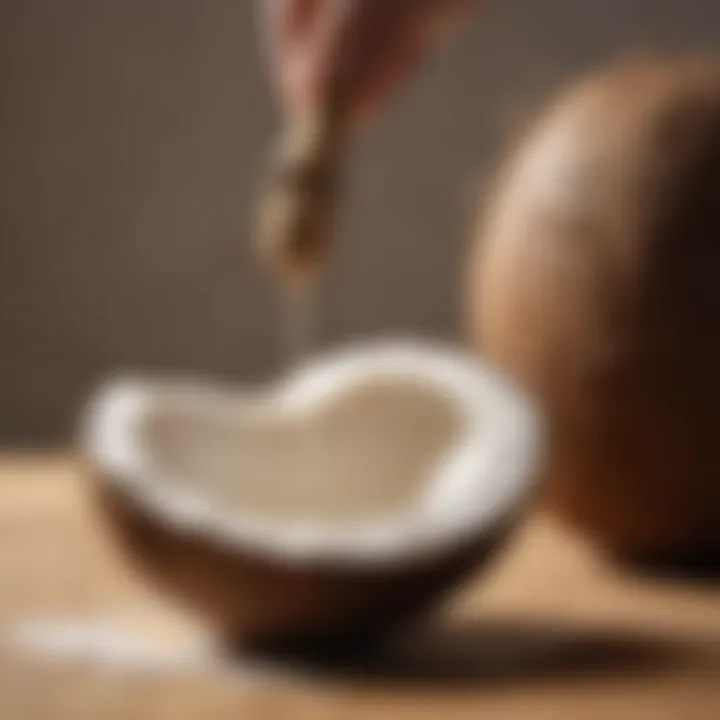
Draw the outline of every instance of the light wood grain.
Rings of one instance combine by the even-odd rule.
[[[713,720],[720,717],[720,588],[672,585],[620,576],[604,566],[594,554],[544,517],[532,517],[494,567],[459,594],[439,628],[419,635],[371,668],[255,671],[249,659],[181,673],[117,675],[96,668],[46,662],[13,648],[5,649],[0,667],[0,719],[5,720],[178,720],[187,719],[310,720],[490,718],[494,719],[611,720]],[[84,495],[82,467],[67,456],[0,456],[0,628],[9,629],[21,619],[38,615],[57,617],[98,613],[124,613],[134,629],[157,643],[192,635],[201,628],[149,595],[114,556]]]

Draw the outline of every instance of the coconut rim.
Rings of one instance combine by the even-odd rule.
[[[310,361],[261,393],[249,392],[217,382],[125,376],[108,379],[91,397],[83,414],[80,436],[83,452],[99,473],[98,481],[108,484],[156,523],[182,535],[207,540],[223,549],[286,563],[309,565],[365,565],[374,568],[407,563],[453,553],[468,542],[479,539],[520,506],[535,484],[544,453],[544,423],[536,403],[512,380],[484,360],[448,349],[411,340],[354,345]],[[349,385],[364,378],[394,378],[427,382],[462,415],[463,427],[420,482],[420,497],[400,511],[349,522],[264,517],[238,508],[226,509],[221,496],[188,488],[151,468],[151,459],[144,450],[140,422],[157,405],[158,395],[170,393],[196,394],[202,406],[213,400],[250,405],[259,398],[277,403],[283,412],[308,412],[323,405]]]

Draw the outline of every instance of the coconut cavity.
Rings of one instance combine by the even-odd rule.
[[[156,397],[141,421],[140,436],[153,471],[169,481],[221,503],[221,507],[268,519],[350,521],[408,512],[436,477],[438,465],[455,447],[465,422],[459,409],[443,391],[428,384],[401,378],[367,380],[343,391],[317,409],[288,413],[276,404],[256,406],[222,401],[222,407],[177,394]]]

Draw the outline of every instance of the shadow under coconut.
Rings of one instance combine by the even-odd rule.
[[[703,641],[693,638],[664,637],[638,633],[560,626],[538,622],[504,621],[471,622],[424,630],[381,649],[358,651],[309,652],[271,651],[255,654],[257,658],[298,675],[320,675],[338,680],[380,683],[384,685],[417,685],[428,686],[496,684],[581,678],[603,680],[609,677],[652,676],[665,671],[707,668],[712,660],[720,675],[720,639]]]
[[[647,556],[630,559],[621,559],[617,561],[621,568],[637,576],[660,580],[692,583],[694,584],[720,587],[720,549],[691,551],[670,555]]]

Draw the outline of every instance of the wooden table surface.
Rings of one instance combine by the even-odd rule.
[[[381,667],[343,674],[298,670],[256,671],[251,661],[222,662],[161,672],[112,672],[92,662],[44,657],[38,650],[10,640],[19,623],[87,617],[94,614],[125,618],[133,633],[153,644],[194,637],[199,628],[149,597],[109,548],[85,495],[81,468],[68,457],[0,455],[0,629],[4,638],[0,670],[0,719],[5,720],[144,720],[230,720],[292,720],[461,718],[605,720],[720,719],[720,588],[670,584],[623,576],[604,566],[592,552],[544,517],[531,517],[493,567],[459,593],[442,626]]]

